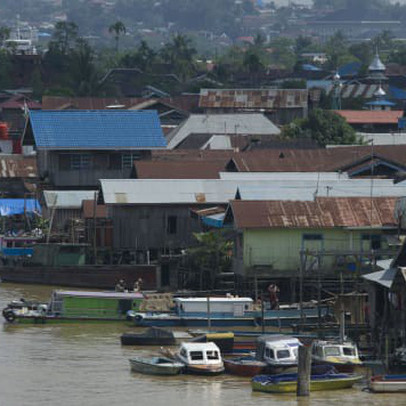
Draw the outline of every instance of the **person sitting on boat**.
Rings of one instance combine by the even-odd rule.
[[[117,283],[115,287],[115,291],[120,292],[124,292],[125,290],[125,281],[122,279],[120,279],[118,283]]]
[[[142,285],[143,281],[142,278],[138,278],[136,282],[134,284],[134,292],[138,292],[142,290]]]
[[[271,310],[275,310],[279,309],[279,297],[278,299],[279,287],[275,284],[270,284],[267,289],[269,293],[270,305]]]

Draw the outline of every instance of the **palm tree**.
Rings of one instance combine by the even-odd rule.
[[[181,34],[178,34],[173,37],[171,42],[166,44],[163,48],[161,52],[163,59],[171,65],[177,75],[178,74],[182,80],[186,80],[195,70],[194,57],[196,53],[196,49],[192,45],[191,39],[186,36]]]
[[[121,35],[126,33],[126,27],[123,22],[119,21],[116,21],[115,23],[109,26],[109,33],[114,33],[114,37],[116,44],[116,51],[118,54],[119,48],[119,43],[120,37]]]

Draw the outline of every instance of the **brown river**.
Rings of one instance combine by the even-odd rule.
[[[366,386],[365,381],[352,389],[326,392],[313,392],[309,398],[297,399],[295,395],[276,395],[252,392],[249,379],[225,375],[214,377],[201,377],[186,375],[174,377],[157,377],[131,373],[128,359],[134,355],[153,353],[157,348],[146,348],[124,347],[120,345],[120,335],[131,328],[113,323],[107,324],[19,325],[7,325],[2,319],[0,330],[0,406],[26,406],[30,405],[53,406],[112,406],[116,405],[177,406],[187,405],[198,406],[236,405],[241,406],[277,405],[281,406],[344,405],[395,406],[406,405],[406,394],[389,395],[385,394],[372,394],[362,390]],[[0,283],[0,306],[2,310],[9,301],[20,298],[47,300],[53,288],[48,286],[19,285]]]

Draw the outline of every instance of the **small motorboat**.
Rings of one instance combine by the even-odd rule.
[[[273,393],[289,393],[296,392],[298,375],[296,374],[279,374],[277,375],[260,375],[253,377],[251,382],[253,391],[257,391]],[[334,373],[325,373],[327,374],[311,375],[310,384],[310,391],[334,390],[341,389],[350,388],[364,377],[362,375]]]
[[[145,374],[160,375],[176,375],[180,373],[184,368],[184,364],[180,362],[177,362],[172,359],[164,357],[136,357],[129,359],[132,372],[137,372]]]
[[[256,357],[258,360],[266,362],[268,366],[268,372],[273,374],[288,373],[297,373],[298,357],[298,347],[302,344],[297,338],[287,335],[283,335],[277,334],[273,335],[272,334],[259,336],[257,339],[256,346]]]
[[[160,328],[154,327],[150,327],[147,331],[140,333],[125,333],[121,335],[121,345],[146,345],[155,346],[168,345],[172,345],[176,344],[176,339],[174,334],[172,331]]]
[[[406,375],[382,375],[374,376],[370,379],[369,384],[369,388],[372,392],[379,393],[389,393],[402,392],[406,392]]]
[[[224,364],[222,359],[220,350],[216,344],[212,342],[202,343],[187,342],[181,344],[179,351],[175,353],[175,359],[185,365],[185,371],[186,373],[202,375],[217,375],[224,372]]]
[[[245,356],[243,357],[231,358],[229,359],[225,358],[223,362],[224,362],[225,370],[227,373],[239,376],[251,377],[262,374],[266,373],[267,367],[267,363],[263,361],[258,360],[253,356]]]
[[[362,365],[362,363],[359,357],[358,350],[356,344],[348,340],[341,341],[339,340],[316,340],[312,342],[312,362],[315,364],[321,364],[332,365],[340,372],[350,373],[354,371],[355,367]]]

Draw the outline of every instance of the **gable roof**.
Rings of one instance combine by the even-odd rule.
[[[307,172],[330,171],[347,170],[356,165],[360,162],[370,160],[374,157],[379,157],[381,161],[389,161],[394,164],[402,167],[406,167],[406,145],[397,145],[396,148],[390,145],[374,146],[373,150],[370,146],[346,146],[330,148],[308,149],[281,149],[259,150],[250,151],[233,155],[226,168],[243,172]]]
[[[64,209],[81,209],[84,200],[91,200],[93,201],[98,192],[94,190],[81,190],[59,191],[55,191],[45,190],[43,193],[45,204],[47,208]]]
[[[73,149],[77,150],[84,149],[126,149],[130,150],[141,149],[166,148],[166,142],[161,129],[157,112],[150,110],[146,111],[110,110],[82,110],[48,111],[30,111],[28,129],[31,128],[37,149],[54,150]]]
[[[168,134],[168,148],[171,149],[175,148],[179,145],[191,134],[202,134],[221,135],[228,134],[232,135],[243,134],[258,134],[271,135],[280,134],[279,128],[263,115],[258,113],[243,113],[239,114],[193,114],[178,127]]]
[[[367,197],[341,198],[323,197],[310,201],[241,201],[237,200],[230,202],[236,228],[242,229],[257,228],[321,228],[344,227],[394,227],[398,224],[395,215],[396,198],[392,197],[371,198]]]

